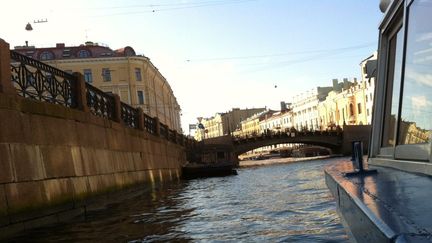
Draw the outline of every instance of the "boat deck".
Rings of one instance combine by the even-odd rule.
[[[351,235],[359,242],[432,242],[432,177],[402,171],[390,168],[378,166],[370,167],[379,170],[377,174],[362,176],[357,175],[348,177],[344,176],[344,173],[354,171],[350,160],[338,161],[325,169],[326,182],[328,187],[337,201],[339,213],[345,226],[349,229]]]

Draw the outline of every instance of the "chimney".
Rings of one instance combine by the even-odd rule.
[[[65,44],[63,43],[57,43],[56,46],[56,48],[65,48]]]
[[[338,85],[338,79],[332,79],[332,85],[334,90],[336,90]]]
[[[286,111],[287,109],[287,104],[283,101],[280,102],[281,111]]]

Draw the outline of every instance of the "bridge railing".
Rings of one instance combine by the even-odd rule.
[[[288,129],[285,131],[273,131],[269,130],[264,132],[258,133],[252,133],[238,136],[234,136],[233,139],[234,142],[240,142],[252,139],[263,139],[271,137],[296,137],[303,136],[301,137],[312,136],[338,136],[342,135],[342,131],[337,130],[319,131],[298,131],[294,129]]]
[[[9,44],[0,38],[0,93],[11,95],[18,95],[22,97],[39,101],[52,103],[74,109],[78,109],[117,122],[134,129],[144,130],[153,135],[162,137],[169,141],[179,144],[183,146],[188,146],[194,143],[190,139],[174,130],[169,130],[168,126],[159,122],[157,117],[153,118],[143,113],[140,108],[135,108],[125,103],[121,102],[118,95],[106,93],[99,89],[85,82],[82,74],[78,73],[71,74],[31,58],[9,49]]]

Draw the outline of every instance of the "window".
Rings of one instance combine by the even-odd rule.
[[[370,111],[371,110],[367,109],[367,116],[370,116]]]
[[[429,147],[430,137],[432,134],[432,100],[431,96],[432,92],[432,54],[431,50],[432,42],[432,25],[429,24],[432,13],[432,0],[424,0],[422,1],[416,1],[409,7],[408,18],[409,18],[406,45],[406,57],[403,84],[403,93],[398,135],[398,144],[423,144]]]
[[[399,99],[400,95],[401,75],[402,66],[403,46],[403,32],[400,28],[395,35],[390,39],[389,43],[390,49],[388,63],[387,81],[386,94],[386,103],[384,117],[384,126],[382,146],[386,147],[395,145],[395,137],[396,127],[398,116]]]
[[[142,91],[137,91],[138,99],[138,104],[140,104],[140,105],[144,104],[144,92]]]
[[[106,82],[110,82],[111,80],[111,76],[110,69],[108,68],[103,68],[102,71],[103,81]]]
[[[365,96],[366,102],[368,102],[368,96],[367,95]]]
[[[135,68],[135,71],[136,81],[142,81],[141,73],[141,69],[139,68]]]
[[[65,57],[69,57],[70,55],[70,49],[64,49],[63,51],[63,55],[61,56]]]
[[[40,55],[40,60],[50,60],[54,59],[54,54],[52,52],[48,51],[43,51]]]
[[[83,70],[84,72],[84,80],[88,83],[92,83],[92,73],[91,69],[85,69]]]
[[[80,50],[78,53],[78,57],[81,58],[85,58],[90,57],[90,52],[86,50]]]
[[[358,114],[361,114],[362,113],[361,104],[362,103],[359,103],[357,104]]]
[[[351,116],[355,115],[354,114],[354,107],[352,103],[350,103],[349,108],[350,117]]]

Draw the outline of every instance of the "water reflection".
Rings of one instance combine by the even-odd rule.
[[[85,221],[76,221],[67,225],[36,230],[13,240],[20,242],[34,242],[36,238],[42,242],[73,241],[154,242],[179,241],[177,242],[216,241],[277,242],[281,241],[298,242],[346,242],[347,238],[335,210],[335,203],[324,183],[323,166],[327,161],[316,161],[284,165],[241,169],[238,176],[192,180],[160,186],[150,191],[144,191],[138,196],[90,213]]]

